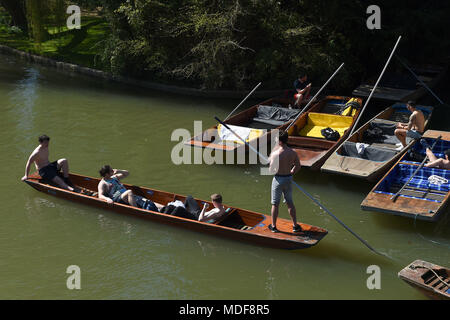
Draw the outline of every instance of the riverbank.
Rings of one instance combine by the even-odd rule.
[[[138,87],[150,89],[173,94],[210,98],[241,99],[249,93],[245,91],[221,90],[207,90],[169,85],[146,81],[139,80],[128,77],[115,75],[108,72],[71,63],[61,61],[23,51],[0,44],[0,54],[11,55],[15,56],[25,61],[39,64],[46,67],[51,67],[63,72],[74,74],[86,75],[104,81],[112,81]],[[275,90],[255,91],[251,98],[263,99],[284,94],[286,90]]]
[[[104,18],[93,15],[83,15],[81,29],[70,30],[64,27],[51,26],[47,28],[48,36],[38,44],[16,28],[9,27],[2,23],[5,13],[0,8],[0,54],[13,55],[25,61],[39,64],[43,66],[55,68],[59,71],[68,73],[85,75],[96,78],[102,81],[112,81],[142,88],[150,89],[173,94],[209,98],[243,99],[249,93],[252,88],[245,90],[211,90],[151,81],[120,75],[116,75],[111,72],[109,67],[102,63],[101,54],[106,36],[110,30],[110,26]],[[275,96],[284,95],[287,89],[277,89],[273,90],[257,90],[252,94],[251,99],[265,99]]]

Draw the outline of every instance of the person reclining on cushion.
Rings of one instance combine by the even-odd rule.
[[[31,154],[26,164],[25,175],[22,179],[23,182],[28,179],[29,172],[31,163],[34,162],[35,166],[39,173],[42,179],[54,183],[60,187],[67,190],[79,192],[80,190],[74,188],[73,185],[69,179],[69,165],[67,159],[60,159],[56,161],[52,162],[49,161],[49,143],[50,139],[47,135],[43,135],[38,138],[39,145]],[[64,171],[63,172],[63,179],[58,175],[60,170]]]
[[[420,139],[424,131],[425,123],[425,119],[424,115],[421,111],[417,109],[415,104],[413,101],[409,101],[406,106],[408,110],[412,113],[407,124],[405,123],[398,123],[397,128],[394,132],[396,136],[400,141],[400,143],[397,143],[397,151],[402,150],[407,145],[406,141],[406,137],[409,137],[413,139]]]
[[[222,199],[221,195],[217,194],[212,194],[211,198],[214,208],[208,211],[206,211],[209,207],[209,203],[205,203],[202,210],[198,205],[197,202],[192,196],[187,196],[184,202],[178,201],[171,202],[161,209],[160,212],[176,216],[198,221],[205,222],[214,222],[221,218],[225,212],[225,209],[222,204]]]
[[[422,139],[421,141],[422,145],[426,148],[426,153],[428,157],[429,161],[425,166],[425,167],[434,168],[446,169],[450,169],[450,162],[449,158],[450,154],[450,149],[447,149],[444,153],[444,159],[442,158],[437,158],[433,153],[426,141]]]
[[[120,180],[128,176],[129,172],[125,170],[112,169],[109,165],[105,165],[98,171],[103,178],[98,185],[98,197],[103,200],[105,200],[108,204],[112,204],[114,202],[122,202],[130,205],[134,207],[137,207],[136,199],[135,196],[131,190],[127,190],[120,182]]]

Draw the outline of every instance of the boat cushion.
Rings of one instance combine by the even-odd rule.
[[[370,122],[369,127],[371,130],[378,129],[382,130],[382,135],[375,139],[369,139],[367,134],[363,133],[363,142],[366,143],[390,144],[395,145],[401,141],[395,136],[395,131],[397,123],[392,121],[379,119]],[[413,139],[406,137],[407,144],[409,144]]]
[[[287,122],[287,121],[292,120],[299,114],[300,110],[296,109],[292,109],[280,107],[261,105],[259,105],[255,117],[251,120],[258,122],[264,123],[272,125],[280,126]]]
[[[307,122],[305,126],[300,130],[299,135],[305,137],[324,138],[320,130],[330,127],[334,130],[338,131],[341,137],[344,135],[346,130],[352,125],[353,121],[353,117],[329,114],[317,113],[309,112],[307,118]]]
[[[220,123],[217,128],[218,134],[221,140],[229,142],[235,142],[240,144],[244,144],[239,138],[235,136],[234,132],[247,142],[260,137],[266,132],[266,130],[260,129],[256,129],[245,127],[231,125],[227,125],[234,131],[232,132],[225,127]]]
[[[450,149],[450,141],[443,140],[439,140],[435,145],[432,150],[435,156],[439,158],[445,158],[444,152],[449,149]],[[412,148],[413,151],[424,156],[425,156],[425,149],[421,143],[415,143],[413,147]],[[427,143],[431,147],[435,141],[435,139],[428,138],[424,138]]]
[[[357,149],[357,144],[353,142],[347,141],[342,145],[342,154],[340,155],[375,161],[382,162],[387,161],[391,159],[396,155],[396,151],[378,147],[368,146],[364,148],[358,148]],[[361,151],[358,153],[358,149]]]

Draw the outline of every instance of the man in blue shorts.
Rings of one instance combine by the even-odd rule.
[[[301,167],[300,161],[296,152],[287,146],[288,138],[288,133],[281,130],[278,139],[278,145],[273,150],[269,158],[271,171],[276,173],[272,181],[271,197],[272,211],[271,209],[272,223],[268,228],[273,232],[279,232],[276,226],[276,222],[279,211],[279,204],[281,200],[281,196],[284,195],[284,198],[288,207],[288,211],[292,219],[293,225],[293,232],[298,232],[302,231],[301,226],[297,224],[296,215],[296,210],[292,198],[292,182],[293,176]]]

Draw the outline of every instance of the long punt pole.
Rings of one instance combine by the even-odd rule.
[[[372,89],[371,93],[366,101],[364,106],[359,115],[349,135],[349,137],[351,136],[356,128],[359,121],[368,104],[372,97],[378,85],[386,70],[388,65],[390,62],[399,43],[401,39],[400,35],[387,61],[379,77],[378,78],[376,83]]]
[[[293,180],[295,186],[305,195],[309,198],[320,207],[327,213],[332,217],[347,230],[363,243],[364,245],[377,254],[387,256],[381,253],[380,253],[347,226],[316,199],[302,188]],[[240,140],[244,143],[252,150],[258,154],[266,163],[269,160],[263,155],[255,148],[246,141],[235,132],[226,124],[222,121],[216,116],[215,117],[216,120],[225,127],[231,132]]]
[[[263,83],[261,82],[244,98],[245,99],[241,101],[238,105],[224,120],[227,120],[241,105],[248,99],[250,95],[252,95],[255,90]]]

